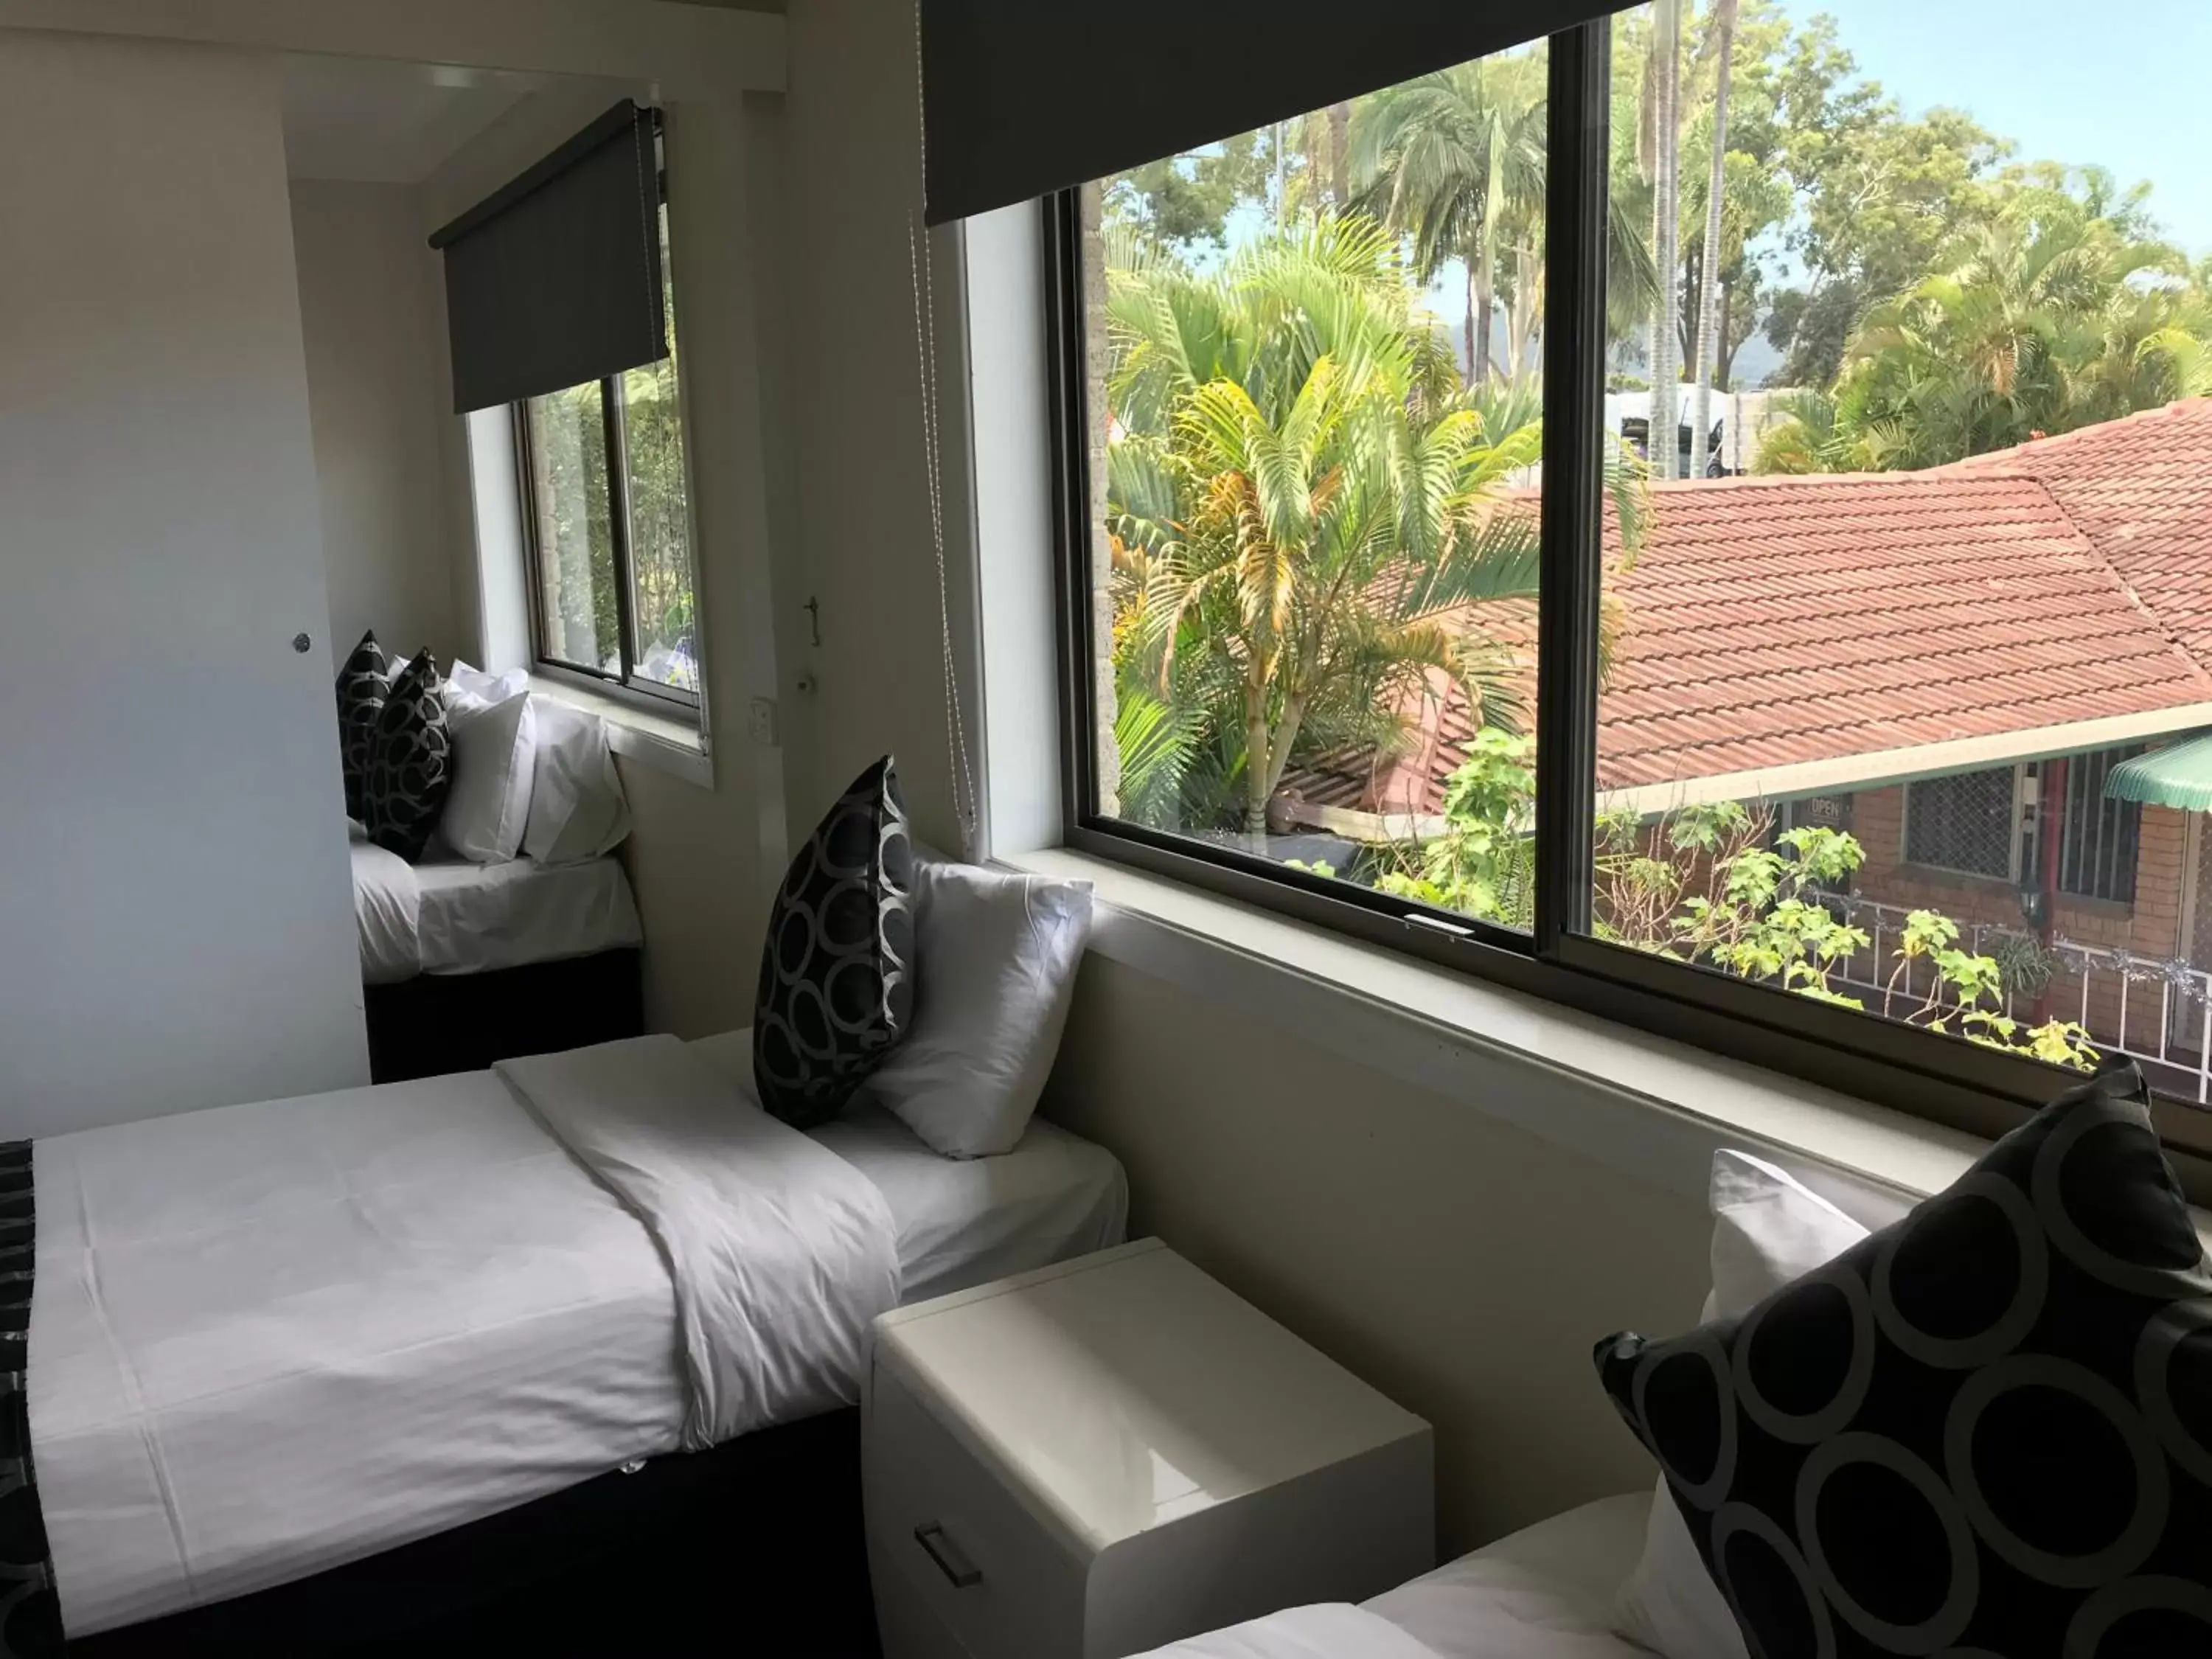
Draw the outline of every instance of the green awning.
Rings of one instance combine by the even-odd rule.
[[[2212,811],[2212,732],[2206,732],[2164,748],[2147,752],[2112,768],[2105,791],[2108,798],[2196,811]]]

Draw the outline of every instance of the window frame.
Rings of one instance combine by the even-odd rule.
[[[550,654],[545,636],[542,554],[527,398],[509,406],[521,507],[529,633],[533,671],[653,712],[685,711],[696,719],[702,714],[704,675],[702,660],[700,691],[651,680],[637,672],[635,568],[631,544],[633,525],[628,460],[628,409],[623,372],[599,377],[602,439],[610,495],[608,521],[615,582],[619,674]],[[695,614],[694,641],[702,659],[704,645],[696,615],[701,596],[690,429],[684,379],[679,368],[677,384],[677,407],[686,502],[685,556],[690,569]],[[672,243],[663,129],[657,113],[653,126],[658,166],[656,180],[665,290],[673,288],[667,259]],[[668,343],[674,352],[672,325]]]
[[[2064,832],[2060,852],[2058,895],[2081,903],[2112,907],[2132,915],[2137,900],[2142,847],[2142,803],[2108,799],[2100,792],[2084,794],[2101,819],[2109,817],[2115,857],[2111,866],[2116,878],[2124,872],[2124,895],[2094,890],[2096,877],[2104,866],[2105,830],[2100,823],[2094,852],[2084,846],[2078,864],[2090,871],[2090,887],[2069,886],[2068,866],[2077,835],[2087,840],[2082,817],[2077,816],[2075,793],[2077,769],[2084,762],[2100,762],[2098,776],[2107,779],[2114,768],[2147,751],[2144,744],[2133,744],[2047,758],[2032,763],[2036,792],[2032,826],[2023,814],[2022,845],[2040,858],[2040,831],[2049,800],[2050,769],[2055,761],[2064,760],[2067,768]]]
[[[653,680],[637,673],[634,583],[623,377],[617,374],[600,378],[601,432],[610,488],[609,531],[615,581],[619,675],[552,655],[546,641],[542,555],[530,424],[526,402],[510,404],[524,523],[524,547],[532,668],[600,693],[635,696],[645,707],[664,710],[672,708],[697,713],[701,694]],[[686,556],[690,562],[696,605],[698,580],[696,536],[687,533]],[[690,451],[685,451],[686,489],[689,493]]]
[[[1904,862],[1913,866],[2001,887],[2017,888],[2026,878],[2025,850],[2028,841],[2026,790],[2029,767],[2016,762],[2011,765],[1908,780],[1901,787],[1899,850]],[[1948,782],[1960,777],[2000,772],[2008,773],[2011,783],[2007,872],[1998,874],[1912,855],[1913,791],[1917,788]]]
[[[1453,970],[1829,1088],[1849,1075],[1848,1092],[1982,1137],[2014,1127],[2063,1087],[2063,1075],[2035,1061],[1606,942],[1592,934],[1595,782],[1606,347],[1604,259],[1608,212],[1612,24],[1607,17],[1550,37],[1543,494],[1537,672],[1534,931],[1527,935],[1261,858],[1242,849],[1171,835],[1094,812],[1098,774],[1082,232],[1078,189],[1042,200],[1063,844],[1075,852],[1116,862]],[[2154,1113],[2194,1195],[2212,1197],[2212,1115],[2160,1097]]]

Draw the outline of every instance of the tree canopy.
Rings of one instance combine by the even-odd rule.
[[[1542,436],[1531,399],[1468,393],[1420,308],[1396,240],[1366,218],[1322,216],[1251,244],[1210,276],[1158,252],[1128,252],[1111,270],[1109,399],[1116,432],[1108,459],[1124,811],[1155,811],[1176,826],[1212,824],[1232,805],[1246,834],[1264,834],[1267,805],[1300,741],[1387,743],[1395,733],[1395,708],[1433,672],[1462,686],[1474,706],[1509,719],[1510,673],[1489,648],[1437,625],[1436,614],[1456,604],[1534,599],[1538,579],[1535,515],[1498,501],[1508,479],[1540,459]]]

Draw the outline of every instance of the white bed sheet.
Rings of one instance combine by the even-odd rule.
[[[177,1115],[37,1142],[40,1222],[28,1389],[45,1513],[70,1632],[80,1636],[175,1610],[181,1579],[191,1601],[209,1602],[282,1583],[490,1514],[680,1443],[687,1396],[670,1272],[647,1228],[562,1147],[494,1073],[483,1072]],[[1045,1125],[990,1170],[940,1160],[885,1114],[817,1133],[881,1190],[896,1224],[908,1300],[1121,1242],[1127,1193],[1112,1155]],[[173,1460],[124,1426],[157,1409]],[[283,1366],[283,1355],[313,1355],[310,1373]]]
[[[1014,1152],[988,1158],[956,1161],[935,1154],[886,1109],[858,1100],[837,1119],[811,1132],[813,1138],[860,1170],[882,1191],[897,1227],[903,1302],[915,1303],[1117,1244],[1125,1237],[1128,1200],[1126,1175],[1113,1153],[1040,1119],[1034,1119]],[[744,1087],[750,1088],[751,1034],[742,1029],[694,1042],[693,1050]]]
[[[490,864],[477,864],[437,848],[414,866],[384,848],[358,841],[350,847],[364,983],[389,983],[425,974],[450,975],[487,972],[638,945],[643,936],[631,889],[621,864],[610,857],[550,866],[524,859]]]
[[[1291,1609],[1154,1650],[1142,1659],[1650,1659],[1649,1653],[1612,1632],[1613,1613],[1619,1593],[1641,1554],[1651,1497],[1641,1492],[1601,1501],[1536,1525],[1371,1600],[1358,1608],[1329,1603]]]
[[[1399,1626],[1445,1659],[1650,1659],[1647,1652],[1613,1632],[1614,1600],[1641,1556],[1651,1498],[1646,1492],[1605,1499],[1537,1524],[1368,1601],[1365,1608]]]
[[[467,1522],[678,1444],[685,1398],[670,1274],[645,1229],[487,1072],[182,1115],[40,1140],[33,1150],[40,1215],[27,1382],[42,1504],[68,1630],[75,1637],[175,1610],[180,1578],[188,1603],[247,1594]],[[161,1420],[159,1443],[137,1428],[148,1412]]]

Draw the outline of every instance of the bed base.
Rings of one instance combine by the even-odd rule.
[[[703,1652],[781,1659],[872,1659],[878,1654],[861,1521],[859,1413],[849,1409],[741,1437],[705,1453],[655,1458],[631,1474],[611,1473],[522,1506],[307,1579],[72,1643],[71,1659],[163,1659],[221,1655],[226,1659],[358,1659],[397,1654],[676,1655]]]
[[[383,1084],[486,1068],[499,1060],[643,1035],[641,951],[629,948],[477,975],[423,975],[396,983],[365,987],[365,1007],[372,1081]]]

